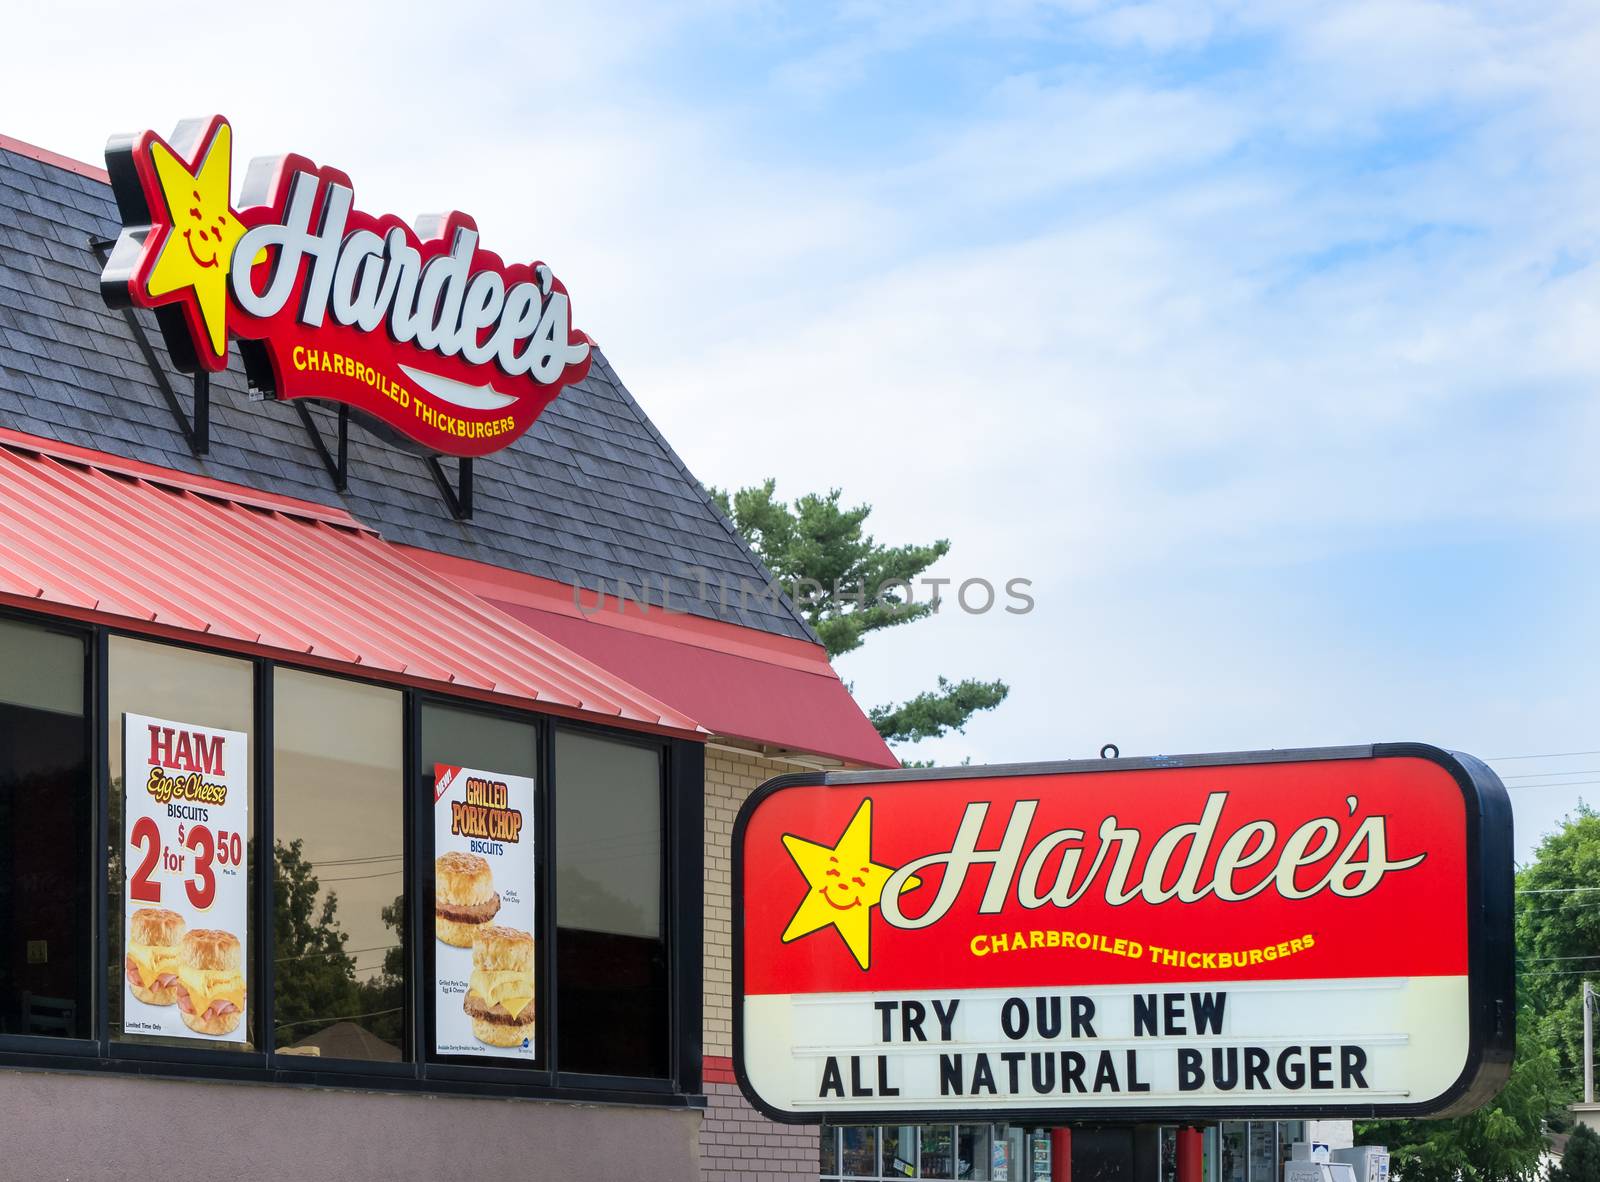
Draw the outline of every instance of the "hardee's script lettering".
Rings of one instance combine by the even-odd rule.
[[[967,805],[951,848],[910,861],[893,872],[883,889],[880,906],[885,921],[897,928],[914,930],[930,926],[948,914],[973,866],[992,867],[978,913],[999,914],[1012,895],[1023,908],[1071,907],[1098,883],[1108,905],[1121,906],[1138,898],[1155,905],[1172,900],[1190,904],[1211,895],[1229,902],[1244,901],[1272,888],[1285,899],[1307,899],[1326,890],[1343,897],[1360,897],[1375,889],[1386,875],[1420,865],[1426,854],[1390,861],[1385,817],[1365,816],[1347,836],[1338,818],[1325,816],[1308,819],[1280,842],[1277,825],[1265,819],[1251,820],[1218,839],[1218,826],[1229,796],[1225,791],[1209,793],[1200,819],[1168,828],[1150,844],[1140,872],[1134,872],[1146,838],[1140,830],[1122,827],[1113,813],[1102,820],[1092,849],[1083,829],[1060,828],[1029,844],[1028,833],[1039,802],[1020,800],[1013,807],[999,846],[981,850],[978,843],[991,804],[978,801]],[[901,893],[912,877],[943,870],[936,895],[922,914],[908,917],[901,909]],[[1058,853],[1061,861],[1053,877],[1046,878],[1045,868]],[[1351,817],[1357,812],[1358,800],[1347,798]],[[1319,868],[1309,882],[1301,871]]]
[[[235,257],[248,260],[270,247],[264,285],[258,290],[250,267],[234,267],[230,276],[234,298],[247,313],[267,320],[282,313],[294,293],[303,261],[312,262],[296,316],[306,327],[319,327],[330,312],[335,322],[371,333],[385,323],[392,338],[447,357],[459,356],[472,366],[493,362],[508,376],[530,375],[543,385],[557,381],[567,366],[580,364],[589,354],[588,341],[571,343],[569,297],[555,289],[549,267],[537,267],[538,283],[526,281],[509,285],[495,269],[470,270],[479,239],[475,227],[454,224],[448,251],[424,260],[405,226],[391,226],[383,236],[367,228],[345,233],[354,198],[352,188],[328,181],[317,230],[310,228],[321,179],[301,170],[292,176],[283,222],[257,225],[240,238]]]

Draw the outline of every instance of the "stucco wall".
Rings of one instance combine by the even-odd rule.
[[[0,1177],[79,1182],[154,1177],[226,1178],[232,1182],[337,1179],[341,1182],[471,1179],[570,1182],[574,1179],[640,1179],[689,1182],[698,1178],[698,1111],[531,1101],[384,1094],[281,1086],[218,1084],[49,1072],[0,1071]]]

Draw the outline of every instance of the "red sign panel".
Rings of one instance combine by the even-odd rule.
[[[1147,1117],[1165,1109],[1419,1112],[1478,1102],[1496,1087],[1511,1020],[1510,969],[1484,974],[1497,941],[1509,948],[1511,845],[1505,792],[1483,764],[1419,746],[1053,765],[1034,768],[781,777],[747,802],[735,840],[737,1057],[750,1098],[770,1114],[789,1120],[961,1112],[1003,1118],[1068,1109]],[[1489,899],[1504,913],[1492,931],[1483,922]]]
[[[175,365],[190,371],[226,369],[229,337],[238,338],[250,382],[282,399],[313,398],[346,404],[432,451],[471,457],[505,448],[526,430],[561,389],[587,375],[592,342],[572,326],[567,291],[543,262],[509,263],[480,246],[476,223],[460,212],[420,220],[414,229],[392,215],[375,216],[355,208],[353,185],[344,173],[296,155],[253,161],[233,206],[230,124],[217,116],[181,124],[170,143],[152,132],[112,139],[106,161],[125,225],[102,274],[102,290],[109,304],[154,308]]]

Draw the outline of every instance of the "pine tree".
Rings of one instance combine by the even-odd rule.
[[[1562,1161],[1548,1174],[1548,1182],[1600,1182],[1600,1135],[1587,1125],[1579,1124],[1570,1135]]]
[[[791,504],[776,498],[774,479],[733,492],[712,488],[711,495],[818,634],[830,658],[856,650],[873,631],[913,623],[934,613],[933,597],[918,603],[906,592],[928,568],[950,551],[948,539],[888,547],[864,531],[871,505],[841,506],[841,489],[801,496]],[[871,707],[869,717],[887,743],[914,742],[962,731],[974,714],[996,708],[1010,690],[1003,681],[964,680],[953,682],[940,675],[936,687],[901,703]]]

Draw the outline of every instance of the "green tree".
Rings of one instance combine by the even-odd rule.
[[[824,494],[805,494],[789,504],[776,498],[774,479],[733,492],[712,488],[710,494],[813,627],[831,658],[853,651],[874,631],[924,619],[936,610],[932,595],[920,603],[909,593],[918,578],[949,551],[949,540],[888,547],[865,531],[870,505],[842,506],[839,488]],[[974,714],[996,708],[1010,692],[1005,682],[968,679],[953,682],[940,675],[937,686],[902,703],[872,707],[868,716],[887,742],[913,742],[962,730]]]
[[[1531,1182],[1538,1177],[1541,1156],[1545,1149],[1544,1122],[1547,1116],[1560,1109],[1568,1094],[1559,1077],[1556,1052],[1545,1042],[1531,1012],[1524,1010],[1519,1017],[1518,1053],[1508,1082],[1491,1104],[1469,1115],[1441,1120],[1389,1120],[1357,1123],[1355,1132],[1357,1144],[1383,1144],[1390,1150],[1392,1171],[1401,1182]]]
[[[385,925],[395,933],[395,942],[385,950],[381,971],[359,985],[360,1001],[358,1012],[368,1015],[361,1023],[378,1038],[398,1048],[404,1048],[406,1039],[404,1003],[407,954],[405,945],[404,896],[396,896],[392,904],[381,908],[381,917]]]
[[[1549,1182],[1600,1182],[1600,1135],[1586,1125],[1578,1124],[1570,1135],[1562,1161],[1549,1173]]]
[[[337,893],[330,891],[318,907],[319,883],[311,863],[304,858],[301,838],[290,843],[274,842],[276,889],[274,896],[275,956],[276,1045],[293,1044],[349,1014],[360,1013],[354,959],[344,950],[348,935],[337,925]]]
[[[1587,978],[1600,982],[1600,889],[1600,813],[1581,805],[1577,813],[1541,842],[1533,862],[1518,873],[1517,949],[1519,954],[1518,995],[1538,1013],[1543,1037],[1556,1050],[1563,1078],[1575,1094],[1581,1089],[1582,982]]]

